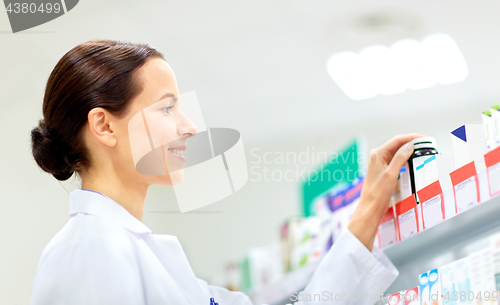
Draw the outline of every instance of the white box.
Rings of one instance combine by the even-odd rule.
[[[495,137],[496,146],[500,146],[500,105],[498,104],[491,107],[491,108],[492,128],[494,137]]]
[[[418,216],[417,207],[416,201],[413,195],[398,203],[395,208],[396,214],[398,232],[399,236],[399,240],[401,241],[419,232]]]
[[[492,117],[491,109],[486,111],[481,114],[482,118],[482,119],[485,136],[485,140],[487,148],[488,151],[493,149],[497,146],[496,144],[496,140],[494,126],[494,120]]]
[[[393,207],[388,209],[388,210],[381,220],[378,230],[377,236],[378,244],[378,248],[384,249],[393,244],[397,243],[397,233],[396,228],[397,224],[395,219]]]
[[[475,252],[469,255],[471,287],[477,301],[484,300],[482,304],[497,304],[497,302],[488,302],[493,299],[493,294],[496,290],[494,259],[492,249],[487,248],[480,251]]]
[[[471,277],[470,279],[471,271],[471,267],[469,261],[469,257],[464,258],[454,262],[453,265],[455,269],[456,282],[456,286],[459,296],[458,300],[458,304],[467,305],[471,305],[475,303],[475,296],[473,296],[473,292],[471,284]],[[467,297],[462,298],[462,295],[464,295]]]
[[[485,168],[483,155],[487,152],[486,140],[484,132],[484,128],[482,124],[466,124],[454,130],[451,134],[453,152],[455,163],[455,170],[470,162],[475,161],[479,172]]]
[[[481,202],[480,196],[479,183],[475,162],[471,162],[454,171],[450,173],[450,177],[452,181],[454,193],[456,210],[457,213],[460,213]]]
[[[500,194],[500,147],[495,149],[494,149],[489,152],[484,156],[486,168],[488,191],[489,196],[493,196],[499,194]]]
[[[445,219],[445,207],[444,198],[441,186],[439,181],[435,181],[417,192],[420,203],[421,212],[422,216],[423,228],[426,229],[431,227],[439,223]]]
[[[420,291],[418,286],[411,289],[406,290],[404,297],[405,303],[403,304],[408,305],[421,305],[421,299],[419,291]]]
[[[440,275],[441,279],[441,286],[443,298],[443,303],[446,305],[458,305],[458,295],[454,296],[454,291],[457,291],[456,277],[455,272],[454,264],[450,263],[439,268]]]

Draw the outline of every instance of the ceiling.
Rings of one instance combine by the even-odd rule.
[[[0,10],[0,137],[3,142],[0,163],[0,222],[1,240],[10,253],[0,253],[0,268],[9,276],[0,278],[0,292],[20,288],[29,295],[29,285],[41,250],[68,218],[65,208],[67,194],[56,181],[37,168],[30,154],[29,133],[40,117],[45,83],[53,67],[62,55],[77,44],[96,38],[102,38],[146,42],[163,52],[176,74],[181,92],[196,90],[207,125],[211,127],[226,127],[240,130],[250,166],[254,157],[249,152],[255,148],[274,152],[301,151],[311,148],[317,151],[332,151],[357,134],[366,134],[369,148],[380,144],[398,132],[420,132],[438,138],[438,146],[450,152],[449,131],[465,123],[480,123],[480,112],[498,101],[500,94],[500,34],[499,1],[487,0],[415,0],[283,1],[256,0],[182,1],[108,1],[86,0],[62,17],[27,31],[12,34],[6,13]],[[287,215],[298,213],[298,183],[279,183],[249,182],[240,192],[212,206],[226,214],[200,215],[146,214],[145,221],[157,232],[169,232],[189,241],[185,248],[196,273],[208,279],[219,263],[244,253],[249,247],[263,245],[277,239],[279,226]],[[325,66],[330,56],[339,51],[358,51],[368,44],[387,44],[404,37],[419,38],[438,32],[450,35],[460,48],[469,68],[469,76],[461,83],[359,101],[350,100],[328,76]],[[153,202],[156,195],[165,198],[159,189],[152,189],[149,210],[176,209]],[[274,166],[282,170],[293,168],[293,164]],[[301,165],[301,169],[316,165]]]
[[[44,82],[57,60],[74,45],[95,38],[107,38],[148,42],[164,53],[176,73],[181,91],[196,90],[207,122],[212,126],[236,128],[242,132],[244,140],[250,143],[266,141],[292,141],[298,136],[306,138],[313,134],[335,133],[340,128],[345,132],[351,128],[360,129],[360,124],[386,123],[396,116],[409,116],[412,123],[417,123],[416,117],[423,114],[447,112],[450,107],[467,109],[473,104],[498,95],[499,87],[493,85],[500,77],[500,62],[496,59],[500,48],[498,11],[500,4],[496,1],[412,1],[358,1],[351,1],[112,1],[82,1],[68,14],[41,26],[14,35],[7,33],[10,29],[5,13],[0,15],[0,53],[3,57],[0,89],[9,98],[2,98],[2,105],[13,103],[11,93],[23,83],[23,100],[15,102],[39,108]],[[351,50],[356,51],[365,46],[376,42],[388,44],[406,35],[417,39],[436,32],[445,32],[455,39],[469,66],[469,77],[462,83],[388,96],[381,96],[365,101],[352,101],[339,89],[326,72],[326,61],[335,52]],[[387,29],[365,21],[367,17],[378,17],[391,18],[396,25]]]

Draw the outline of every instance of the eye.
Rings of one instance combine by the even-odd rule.
[[[170,109],[174,107],[175,106],[166,106],[168,107],[164,107],[163,109],[167,114],[171,114],[169,111]]]

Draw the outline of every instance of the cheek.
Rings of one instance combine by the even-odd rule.
[[[146,117],[149,130],[154,147],[158,147],[169,143],[177,139],[176,130],[176,126],[171,118],[164,116],[166,115],[158,114],[157,115],[153,115]]]

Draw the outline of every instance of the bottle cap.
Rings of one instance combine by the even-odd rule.
[[[432,137],[421,137],[423,138],[418,138],[411,141],[413,143],[414,147],[414,149],[418,149],[427,148],[436,149],[436,139]]]

